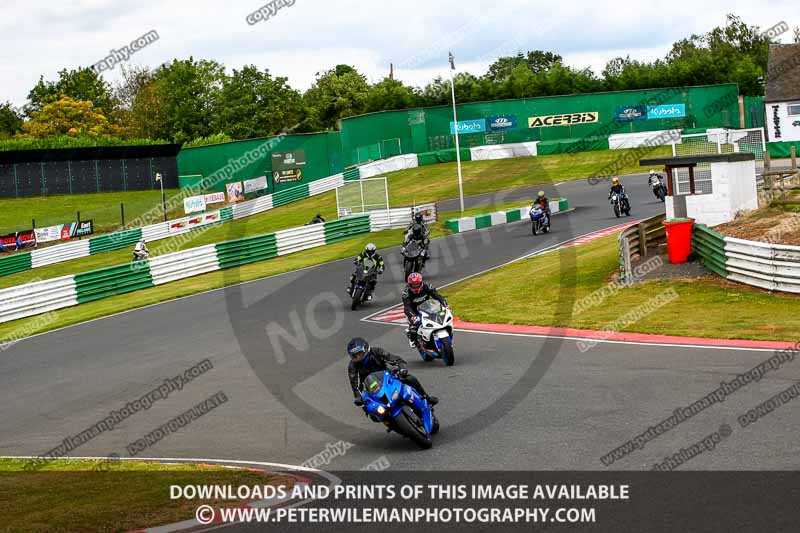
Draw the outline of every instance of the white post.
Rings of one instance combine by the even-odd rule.
[[[383,181],[384,179],[384,184],[386,203],[387,215],[387,219],[389,222],[389,228],[391,228],[391,210],[389,205],[388,182],[388,178],[384,176]]]
[[[454,123],[455,139],[457,162],[457,167],[459,186],[460,209],[462,213],[464,210],[464,204],[463,185],[460,152],[459,136],[455,97],[453,75],[454,66],[451,60],[450,77],[453,113]]]
[[[363,180],[359,180],[360,186],[360,193],[361,201],[362,213],[366,212],[365,211],[364,200],[364,196],[363,185],[364,181]]]

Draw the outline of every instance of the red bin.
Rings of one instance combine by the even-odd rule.
[[[691,251],[691,242],[694,219],[688,218],[665,220],[663,223],[666,230],[667,243],[669,260],[671,264],[681,263],[685,263]]]

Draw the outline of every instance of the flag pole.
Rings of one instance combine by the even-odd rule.
[[[449,52],[451,90],[454,126],[457,163],[457,168],[459,188],[460,209],[462,213],[465,209],[464,204],[463,183],[460,153],[459,133],[455,99],[453,70],[455,70],[453,52]]]

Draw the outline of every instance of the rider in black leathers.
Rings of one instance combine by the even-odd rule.
[[[419,341],[417,332],[419,327],[418,306],[430,299],[435,299],[443,306],[447,306],[447,302],[443,296],[432,286],[426,283],[423,283],[421,274],[417,273],[412,273],[407,280],[408,282],[402,293],[402,300],[405,314],[409,324],[408,338],[410,346],[419,349]]]
[[[354,264],[358,265],[366,260],[373,260],[377,268],[377,274],[382,274],[385,270],[385,263],[383,258],[377,251],[376,245],[372,243],[368,243],[365,248],[354,260]],[[368,290],[367,299],[371,301],[377,282],[377,278],[373,276],[370,281],[370,285]],[[348,289],[348,293],[349,295],[356,277],[355,273],[351,275],[350,282]]]
[[[362,338],[354,338],[348,343],[347,350],[351,360],[348,367],[348,376],[354,396],[354,403],[358,406],[364,405],[361,395],[361,390],[364,379],[372,373],[386,370],[390,370],[390,366],[398,369],[398,378],[403,382],[415,388],[432,406],[438,404],[438,398],[429,395],[417,378],[408,373],[406,361],[380,348],[370,346],[368,342]]]

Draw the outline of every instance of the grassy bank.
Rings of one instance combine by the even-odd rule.
[[[197,500],[170,499],[170,485],[283,485],[290,487],[293,481],[291,477],[208,465],[188,464],[159,464],[136,461],[97,461],[61,460],[49,462],[36,472],[23,471],[24,460],[0,459],[0,491],[5,495],[0,500],[0,512],[3,518],[0,530],[12,532],[37,531],[60,532],[87,531],[123,532],[172,523],[192,518],[198,505]],[[205,505],[233,507],[237,505],[236,501],[202,501]]]
[[[38,228],[76,221],[77,212],[80,211],[81,220],[93,220],[95,233],[105,233],[121,229],[121,214],[120,203],[124,204],[126,225],[130,226],[135,220],[151,210],[156,209],[157,216],[161,216],[161,190],[85,194],[81,195],[60,195],[12,199],[0,199],[0,235],[31,228],[32,218]],[[168,218],[184,217],[182,202],[175,202],[176,208],[168,212]],[[177,189],[165,190],[165,198],[183,197],[183,192]]]
[[[611,236],[570,250],[550,253],[506,266],[447,288],[445,292],[457,316],[466,321],[582,328],[600,330],[610,326],[628,313],[643,308],[649,302],[661,300],[673,290],[679,296],[638,320],[629,322],[616,329],[629,332],[722,338],[797,341],[800,336],[800,298],[788,295],[774,294],[733,284],[711,274],[698,280],[679,279],[646,281],[620,290],[597,305],[587,307],[573,304],[587,301],[589,296],[609,283],[611,274],[619,268],[616,236]]]
[[[464,162],[464,188],[466,196],[534,184],[553,183],[570,179],[580,179],[596,174],[624,156],[627,149],[486,161]],[[149,247],[153,256],[231,239],[266,233],[303,225],[317,213],[321,213],[328,221],[336,218],[335,192],[329,192],[263,213],[181,237],[177,246],[174,238],[151,243]],[[447,163],[394,172],[387,175],[391,206],[410,205],[453,198],[458,195],[455,163]],[[40,279],[46,279],[124,263],[130,260],[131,250],[121,250],[57,264],[0,278],[0,288],[10,287]],[[53,223],[64,222],[68,206],[73,209],[85,200],[87,207],[96,205],[100,197],[106,196],[111,205],[104,207],[115,211],[118,221],[119,207],[116,198],[122,195],[140,195],[140,210],[159,205],[160,197],[152,195],[158,191],[147,191],[139,193],[117,193],[106,195],[64,196],[32,199],[6,200],[0,201],[0,206],[7,204],[19,213],[27,206],[41,201],[42,207],[51,203],[54,207]],[[641,172],[641,168],[631,165],[620,169],[620,173]],[[459,213],[447,213],[446,218],[454,218]],[[182,216],[184,213],[172,213],[171,218]],[[12,216],[0,210],[3,216]],[[482,212],[473,210],[469,213],[474,214]],[[492,209],[492,205],[480,209]]]
[[[402,229],[364,235],[338,243],[307,250],[300,254],[295,254],[189,278],[127,294],[115,296],[69,308],[54,311],[49,316],[53,319],[44,323],[31,319],[23,319],[0,324],[0,343],[16,338],[22,332],[27,336],[96,318],[205,291],[286,272],[356,255],[361,252],[368,241],[376,243],[380,249],[400,244],[402,240]],[[347,280],[341,279],[342,287]]]

